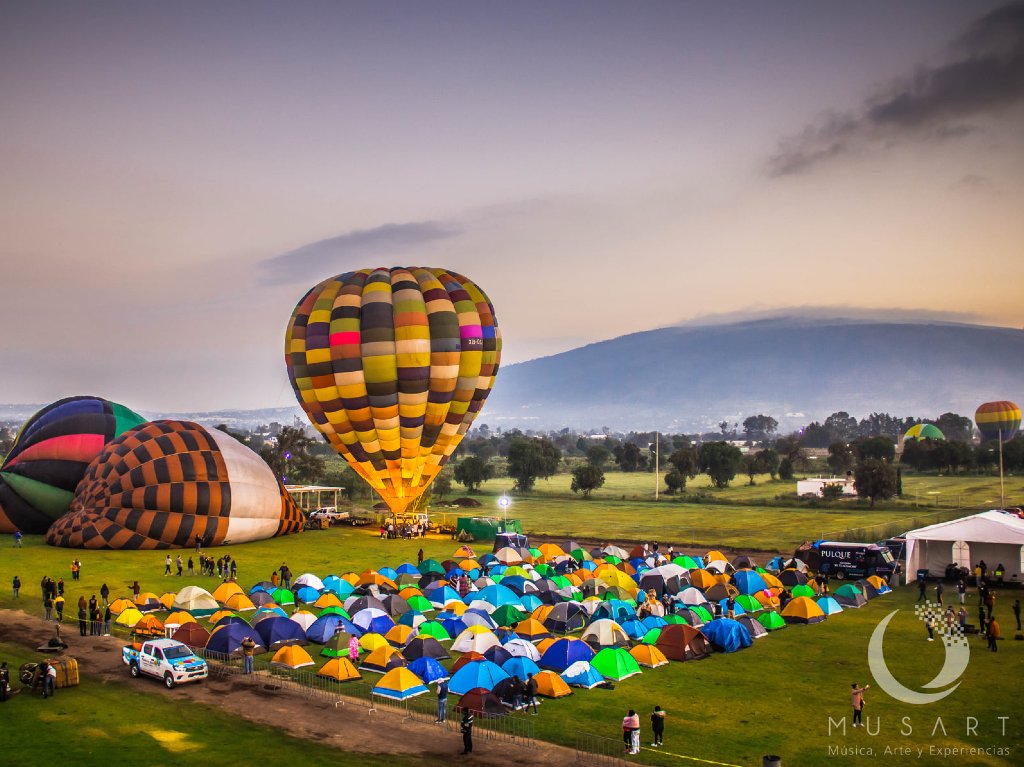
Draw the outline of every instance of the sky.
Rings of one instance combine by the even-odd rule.
[[[288,406],[294,403],[283,360],[283,331],[295,304],[315,282],[354,268],[397,265],[443,266],[464,273],[488,292],[503,330],[505,365],[631,332],[705,318],[810,306],[885,311],[1020,327],[1024,265],[1024,3],[917,0],[845,3],[796,2],[294,2],[0,2],[0,326],[4,330],[0,402],[46,402],[70,394],[98,394],[147,412]]]

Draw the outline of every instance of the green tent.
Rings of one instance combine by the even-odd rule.
[[[815,596],[815,591],[808,585],[802,584],[793,587],[791,593],[793,597],[808,597],[813,599]]]
[[[835,590],[833,596],[841,596],[849,598],[855,598],[863,593],[853,584],[847,583]]]
[[[612,564],[620,564],[623,560],[613,555],[608,555],[604,557],[604,562]]]
[[[345,632],[339,632],[329,639],[323,648],[320,654],[329,658],[347,657],[349,650],[349,641],[351,635]]]
[[[641,673],[639,665],[629,652],[625,648],[607,647],[596,654],[591,661],[591,665],[606,678],[616,681],[620,681],[637,674]]]
[[[666,623],[671,624],[687,624],[687,621],[681,616],[676,614],[672,614],[665,617]]]
[[[735,602],[748,612],[757,612],[765,608],[755,597],[748,595],[741,595],[735,598]]]
[[[507,521],[492,517],[459,517],[457,521],[457,536],[465,531],[468,535],[477,540],[494,540],[498,532],[522,533],[522,527],[518,519],[511,519]]]
[[[321,609],[318,613],[318,618],[327,615],[339,615],[343,617],[347,620],[351,620],[351,617],[347,611],[342,607],[336,606],[332,606]]]
[[[425,597],[421,595],[411,595],[407,601],[411,608],[422,613],[433,611],[435,608],[433,604]]]
[[[507,604],[499,607],[491,614],[491,618],[501,627],[508,627],[525,619],[528,615],[511,604]]]
[[[280,606],[293,605],[295,604],[295,599],[293,594],[290,590],[282,588],[277,588],[270,594],[275,603]]]
[[[419,563],[417,567],[420,573],[424,575],[432,573],[442,575],[447,574],[441,563],[433,559],[428,558]]]
[[[416,628],[419,635],[428,635],[439,641],[450,641],[451,637],[442,625],[436,621],[426,621]]]
[[[702,606],[696,605],[698,606],[692,606],[688,608],[693,614],[697,616],[705,623],[712,621],[713,617],[709,611]]]
[[[652,628],[645,633],[641,640],[641,643],[652,645],[656,643],[662,631],[662,628]],[[685,622],[679,617],[679,622]],[[675,618],[679,616],[671,616]]]
[[[783,628],[787,625],[781,615],[774,611],[767,611],[756,617],[766,630],[771,631]]]
[[[674,558],[672,562],[689,570],[700,569],[700,565],[692,558],[686,555],[682,555]]]
[[[551,565],[545,564],[539,564],[534,566],[535,571],[542,575],[546,577],[551,575],[555,573],[555,569]]]
[[[581,563],[588,560],[592,560],[592,556],[585,550],[581,548],[577,548],[570,551],[570,556],[578,562]]]

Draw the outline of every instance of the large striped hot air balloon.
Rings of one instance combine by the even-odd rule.
[[[108,442],[127,430],[143,422],[144,418],[122,405],[95,396],[74,396],[54,402],[34,414],[24,425],[0,468],[0,533],[10,533],[19,530],[25,533],[44,533],[51,523],[67,511],[77,486],[89,464]]]
[[[466,277],[440,268],[397,267],[356,270],[325,280],[310,290],[296,306],[287,329],[285,351],[289,376],[297,398],[314,426],[398,515],[419,496],[444,466],[476,417],[493,384],[500,362],[501,339],[493,307],[484,292]]]
[[[999,439],[1005,442],[1013,438],[1018,431],[1021,423],[1021,409],[1015,403],[1008,401],[986,402],[976,409],[975,420],[984,441]]]
[[[87,468],[68,513],[56,521],[47,532],[47,543],[59,546],[101,549],[159,549],[191,546],[197,537],[208,545],[242,543],[300,531],[304,523],[304,515],[264,461],[257,454],[226,433],[190,422],[169,420],[144,423],[109,443]]]

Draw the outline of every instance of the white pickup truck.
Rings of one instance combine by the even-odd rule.
[[[122,654],[123,661],[129,668],[129,673],[133,678],[144,674],[162,679],[168,689],[173,688],[176,684],[205,679],[208,675],[208,663],[195,655],[189,647],[182,643],[171,639],[156,639],[144,642],[139,649],[131,645],[124,647]]]

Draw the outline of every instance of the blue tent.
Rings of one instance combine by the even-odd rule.
[[[450,614],[442,613],[437,616],[437,620],[446,631],[450,637],[455,637],[462,633],[467,627],[461,618],[453,616],[451,617],[441,617]]]
[[[520,600],[526,612],[532,612],[544,603],[535,593],[530,592],[524,595]]]
[[[500,585],[510,590],[517,595],[521,597],[525,593],[537,592],[537,586],[529,579],[520,575],[514,575],[502,578]]]
[[[643,637],[649,629],[640,621],[634,616],[626,620],[619,624],[628,636],[632,639],[637,640]],[[595,611],[595,618],[600,611]]]
[[[488,602],[496,607],[500,607],[509,604],[517,607],[521,606],[519,595],[515,593],[512,589],[500,584],[494,584],[496,585],[488,586],[478,592],[472,592],[466,596],[467,604],[474,599],[480,599]]]
[[[844,611],[843,610],[842,606],[832,597],[820,597],[816,602],[826,616],[827,616]]]
[[[249,636],[257,642],[256,653],[266,652],[266,646],[261,642],[258,634],[249,626],[242,624],[229,624],[214,630],[206,646],[206,650],[224,655],[241,656],[241,643]],[[287,621],[297,626],[293,621]]]
[[[408,664],[407,668],[414,673],[427,684],[437,682],[450,676],[448,672],[436,659],[427,657],[421,657],[414,660]]]
[[[378,633],[382,635],[387,633],[395,624],[391,617],[385,612],[377,608],[365,608],[353,614],[351,622],[361,630],[368,633]]]
[[[740,594],[752,595],[767,588],[767,584],[758,572],[754,570],[741,570],[736,572],[733,576],[734,583]]]
[[[335,614],[327,614],[318,618],[306,631],[306,638],[310,641],[319,644],[324,644],[340,631],[358,635],[362,632],[342,616]]]
[[[395,570],[397,575],[403,575],[403,574],[419,576],[421,574],[415,565],[407,562],[399,565]]]
[[[526,680],[530,674],[535,674],[540,672],[540,668],[535,662],[528,658],[524,657],[512,657],[502,665],[502,669],[511,676],[517,676],[522,680]]]
[[[542,656],[538,666],[542,668],[561,672],[577,661],[590,661],[594,656],[594,652],[586,643],[579,639],[564,638],[558,640],[549,646]]]
[[[214,628],[218,628],[222,626],[234,624],[246,626],[248,628],[253,628],[246,620],[239,616],[233,614],[231,615],[226,615],[218,620],[214,626]]]
[[[378,570],[379,574],[390,579],[391,580],[395,580],[399,574],[396,570],[389,567],[383,567]]]
[[[415,629],[416,628],[427,620],[426,616],[417,610],[411,609],[400,615],[398,622],[399,625],[405,625]]]
[[[745,613],[746,611],[739,602],[734,600],[734,604],[733,609],[734,615],[739,615]],[[728,599],[723,599],[718,602],[721,609],[721,613],[723,616],[728,614]]]
[[[465,611],[461,617],[462,622],[468,627],[474,625],[483,626],[491,630],[497,629],[498,625],[486,610],[471,608]]]
[[[451,679],[448,689],[455,694],[462,695],[473,689],[482,688],[491,691],[496,684],[511,677],[501,667],[489,661],[473,661],[463,666]]]
[[[636,619],[636,608],[623,600],[611,599],[601,604],[595,611],[591,620],[597,620],[609,618],[622,625],[627,621],[631,619]]]
[[[651,615],[640,621],[647,631],[656,628],[662,628],[669,623],[662,617],[655,615]]]
[[[297,601],[308,604],[315,602],[320,596],[320,591],[309,586],[302,586],[296,590],[295,594]]]
[[[259,621],[253,629],[260,638],[263,645],[272,651],[286,644],[300,644],[305,645],[307,641],[306,634],[301,625],[287,618],[275,617]]]
[[[561,675],[567,684],[584,688],[589,689],[604,683],[606,679],[588,662],[581,661],[573,664],[564,671]]]
[[[486,659],[504,668],[504,664],[514,657],[504,646],[499,644],[489,648],[483,653]]]
[[[424,594],[431,603],[441,606],[452,600],[461,601],[458,593],[449,586],[445,585],[432,589],[428,589]]]
[[[277,616],[286,618],[290,616],[281,608],[276,606],[272,608],[260,608],[253,616],[251,625],[254,625],[264,619]]]
[[[711,643],[714,649],[719,652],[732,652],[752,646],[752,639],[746,627],[736,621],[725,618],[720,618],[702,625],[701,630]]]

